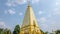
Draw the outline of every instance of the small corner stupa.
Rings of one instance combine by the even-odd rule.
[[[39,27],[37,23],[36,16],[35,18],[34,12],[30,4],[30,1],[28,1],[28,4],[26,12],[24,18],[23,23],[21,27],[20,34],[41,34],[40,28]]]

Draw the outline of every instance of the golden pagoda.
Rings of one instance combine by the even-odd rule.
[[[32,8],[30,5],[30,4],[29,2],[27,8],[24,18],[23,23],[21,27],[20,34],[41,34],[41,32],[37,23],[37,21]]]

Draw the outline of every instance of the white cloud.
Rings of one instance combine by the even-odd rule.
[[[51,19],[46,20],[46,23],[41,23],[41,22],[40,20],[41,25],[40,25],[43,30],[45,31],[52,32],[53,29],[54,31],[58,29],[59,28],[60,28],[59,24],[60,25],[60,23],[59,23],[53,18],[49,18]]]
[[[18,0],[17,3],[18,4],[24,4],[28,1],[26,0]]]
[[[7,29],[5,28],[11,29],[11,27],[7,26],[5,22],[4,21],[0,21],[0,28],[2,28]]]
[[[5,11],[5,14],[7,14],[7,13],[11,15],[15,14],[16,13],[15,9],[9,9]]]
[[[15,10],[9,9],[8,12],[10,14],[15,14],[16,13]]]
[[[7,2],[6,5],[9,6],[17,6],[15,4],[11,2],[12,3]]]
[[[51,18],[52,16],[52,14],[48,14],[47,18]]]
[[[50,8],[52,8],[51,12],[52,10],[53,15],[60,15],[60,0],[56,0],[51,4],[54,5]]]
[[[40,0],[32,0],[32,3],[39,3]]]
[[[57,7],[59,4],[60,6],[60,2],[56,2]]]
[[[48,20],[44,17],[42,17],[38,19],[38,22],[44,23]]]
[[[0,22],[0,25],[5,26],[5,23],[4,22]]]
[[[60,26],[60,23],[57,21],[56,21],[54,17],[50,17],[52,18],[49,18],[45,24],[48,24],[49,28],[48,26],[48,31],[52,32],[50,31],[55,30],[53,31],[57,30],[59,28],[60,28],[59,24]]]
[[[1,21],[0,24],[0,28],[6,28],[6,26],[5,22]]]
[[[46,18],[42,17],[41,16],[40,20],[43,24],[44,23],[47,21]]]
[[[24,14],[21,12],[18,14],[21,16]]]
[[[47,24],[42,24],[41,25],[44,29],[44,26],[47,30],[48,26]]]
[[[50,5],[50,4],[48,3],[50,6],[48,7],[48,10],[46,10],[44,13],[46,12],[46,15],[43,14],[43,12],[40,11],[40,12],[38,12],[40,15],[42,14],[44,15],[44,17],[40,17],[40,19],[37,20],[41,23],[42,23],[41,26],[43,30],[47,30],[48,31],[51,32],[52,30],[57,30],[57,29],[60,29],[60,21],[59,20],[60,18],[59,17],[60,17],[60,0],[59,1],[58,0],[55,1],[55,0],[52,3],[53,6]],[[46,25],[46,28],[45,28]],[[47,16],[47,15],[49,15]],[[50,8],[51,8],[51,9]],[[45,10],[45,9],[44,9]],[[48,11],[48,12],[47,12]],[[57,16],[56,15],[57,15]],[[58,16],[59,16],[59,17]],[[48,30],[47,29],[48,29]]]
[[[41,25],[41,29],[45,31],[45,32],[48,31],[48,27],[50,27],[46,24],[41,24],[40,27]]]
[[[46,21],[51,24],[49,25],[51,26],[56,26],[57,25],[55,19],[53,17],[49,19]]]
[[[53,4],[52,8],[53,7],[52,11],[53,15],[60,15],[60,1],[58,0],[57,0],[53,3]]]
[[[24,4],[28,1],[26,0],[7,0],[9,1],[5,4],[8,6],[16,6],[22,4]]]
[[[40,15],[44,13],[41,11],[38,12],[39,16]]]
[[[56,30],[60,27],[58,25],[57,22],[53,22],[53,20],[50,24],[51,29],[55,31]],[[50,28],[49,27],[49,29],[50,29]]]
[[[53,15],[60,15],[60,8],[55,8],[53,12]]]
[[[45,31],[52,32],[53,29],[54,31],[58,29],[59,28],[60,28],[60,27],[59,27],[60,23],[58,22],[52,17],[47,20],[47,19],[43,17],[39,20],[41,25],[40,24],[41,29]]]
[[[8,6],[14,6],[21,5],[27,3],[27,0],[7,0],[9,1],[5,4]],[[39,0],[32,0],[29,2],[35,3],[39,3]]]

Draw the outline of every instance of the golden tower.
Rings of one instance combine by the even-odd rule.
[[[26,12],[26,13],[24,17],[23,23],[21,27],[20,34],[41,34],[41,32],[37,23],[37,21],[34,14],[32,7],[31,8],[30,4],[29,2]]]

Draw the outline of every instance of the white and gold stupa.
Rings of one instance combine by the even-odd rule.
[[[32,8],[30,5],[30,3],[28,3],[28,4],[25,16],[24,17],[23,23],[21,27],[20,34],[41,34],[41,32],[37,23],[37,21]]]

